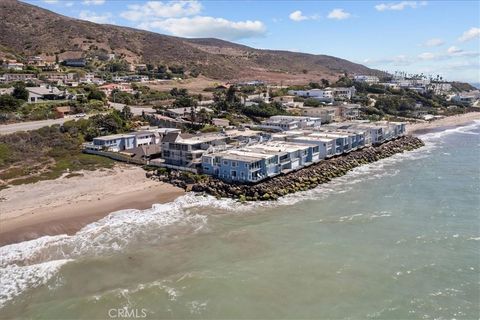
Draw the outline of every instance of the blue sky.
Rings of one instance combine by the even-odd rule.
[[[392,72],[398,70],[416,73],[439,74],[450,80],[480,82],[480,3],[476,1],[186,1],[73,0],[25,0],[28,2],[68,16],[100,23],[107,23],[149,30],[155,32],[185,37],[215,37],[263,49],[279,49],[337,56],[375,68]]]

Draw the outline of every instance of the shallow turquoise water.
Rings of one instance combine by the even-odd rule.
[[[74,237],[61,236],[0,248],[2,259],[0,300],[4,306],[0,311],[5,318],[86,319],[120,318],[122,314],[134,318],[250,318],[433,319],[478,319],[480,315],[479,271],[480,147],[480,127],[476,125],[424,136],[427,147],[357,169],[331,183],[310,191],[286,197],[273,204],[240,205],[233,202],[189,195],[173,203],[142,212],[130,211],[121,212],[88,227]]]

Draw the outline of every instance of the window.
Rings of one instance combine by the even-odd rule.
[[[237,161],[232,161],[232,167],[237,167]]]
[[[233,170],[231,171],[231,175],[233,178],[237,177],[237,171]]]
[[[228,161],[226,160],[224,160],[223,163],[223,165],[228,165]]]

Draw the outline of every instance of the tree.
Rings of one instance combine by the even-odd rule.
[[[91,100],[104,100],[106,97],[105,93],[102,91],[96,89],[92,89],[88,95],[88,99]]]
[[[14,112],[21,106],[22,102],[22,101],[17,99],[10,95],[6,94],[4,95],[0,95],[0,112]]]
[[[197,106],[197,102],[190,97],[184,96],[178,96],[173,103],[173,107],[178,108],[188,108],[195,107]]]
[[[203,108],[197,113],[197,115],[198,121],[203,124],[204,124],[208,123],[211,119],[211,117],[209,113]]]
[[[26,101],[28,101],[28,98],[29,94],[25,87],[26,86],[22,83],[18,83],[14,85],[14,90],[12,94],[12,95],[14,98]]]
[[[188,90],[183,88],[184,89],[179,89],[175,87],[170,90],[170,94],[175,97],[182,96],[188,96]]]
[[[322,86],[324,87],[328,87],[330,84],[328,80],[326,79],[321,79]]]
[[[227,90],[225,96],[226,102],[232,104],[236,102],[237,102],[237,98],[235,94],[236,92],[236,87],[234,86],[230,86]]]
[[[124,106],[121,112],[121,115],[123,119],[127,121],[132,119],[133,115],[132,111],[131,113],[131,108],[128,106]]]

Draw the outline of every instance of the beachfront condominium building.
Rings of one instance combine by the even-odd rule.
[[[162,156],[165,166],[185,170],[197,171],[201,166],[201,159],[204,154],[227,149],[228,136],[216,134],[210,135],[201,135],[183,139],[177,131],[172,133],[167,133],[162,141]]]
[[[235,149],[221,152],[203,155],[202,160],[202,173],[211,175],[226,181],[236,181],[246,183],[253,183],[278,174],[280,171],[279,162],[279,158],[277,154],[262,153],[239,149]]]
[[[321,123],[321,119],[316,117],[298,116],[280,115],[276,115],[278,116],[273,116],[266,120],[262,121],[261,128],[281,131],[285,131],[298,129],[305,128],[313,128],[320,127]]]
[[[258,152],[277,155],[279,159],[280,170],[283,171],[295,170],[303,166],[308,165],[319,159],[319,149],[311,145],[298,143],[278,142],[271,141],[266,143],[249,146],[244,149],[253,152]]]
[[[136,148],[142,146],[146,146],[159,143],[159,139],[157,135],[153,132],[149,131],[140,131],[138,132],[133,132],[125,134],[119,134],[97,137],[93,139],[93,143],[85,146],[89,149],[93,149],[117,152],[131,149]]]
[[[203,155],[202,160],[202,169],[203,173],[212,175],[226,181],[234,181],[252,183],[283,173],[298,169],[320,160],[319,151],[319,146],[300,143],[270,142],[259,144],[248,146],[238,149],[231,149],[226,151]]]
[[[301,135],[303,136],[286,137],[287,141],[294,143],[311,144],[318,147],[318,160],[329,158],[335,155],[335,138],[322,137],[313,135]]]

